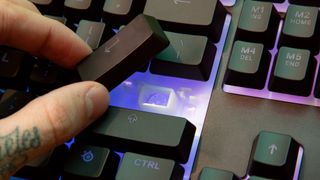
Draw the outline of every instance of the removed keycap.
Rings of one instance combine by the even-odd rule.
[[[82,80],[93,80],[101,83],[107,87],[109,91],[115,87],[144,65],[155,55],[169,45],[169,42],[162,30],[156,19],[150,16],[143,15],[139,15],[133,20],[117,34],[90,55],[78,65],[77,69]]]

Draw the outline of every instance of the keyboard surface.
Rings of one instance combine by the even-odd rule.
[[[107,1],[95,1],[84,13],[82,4],[76,1],[66,0],[62,11],[56,10],[54,6],[41,5],[40,1],[34,1],[43,13],[59,18],[65,16],[66,25],[78,33],[94,50],[116,33],[119,26],[127,23],[136,15],[142,13],[153,16],[158,19],[171,43],[167,49],[154,57],[150,63],[123,82],[111,92],[111,115],[104,117],[109,124],[99,123],[78,137],[81,143],[73,145],[64,168],[55,174],[62,175],[62,179],[76,179],[83,178],[92,172],[83,169],[101,169],[96,162],[97,167],[87,166],[92,152],[109,163],[114,164],[110,171],[102,168],[101,178],[111,178],[107,174],[117,174],[117,179],[141,178],[141,174],[148,174],[145,179],[155,179],[150,169],[159,169],[157,162],[167,168],[156,177],[162,179],[214,179],[215,171],[227,171],[232,174],[234,179],[253,179],[257,176],[272,179],[317,179],[319,175],[320,159],[318,155],[320,146],[317,142],[320,135],[320,127],[318,107],[320,103],[319,49],[320,45],[320,16],[318,0],[301,1],[297,0],[272,0],[268,1],[230,0],[212,1],[172,0],[160,1],[156,0],[136,1]],[[47,62],[44,66],[33,57],[33,65],[24,65],[24,53],[1,46],[0,53],[1,59],[5,65],[8,59],[18,59],[19,63],[10,63],[0,76],[2,100],[13,92],[6,88],[34,94],[40,94],[69,82],[61,81],[56,73],[56,67]],[[141,126],[148,126],[146,119],[167,119],[178,122],[162,129],[176,129],[171,136],[158,139],[156,129],[147,129],[143,135],[139,136],[143,128],[136,127],[137,134],[126,136],[127,126],[116,123],[117,116],[112,114],[115,110],[127,118],[130,125],[142,122]],[[156,144],[170,144],[174,138],[184,138],[181,144],[181,149],[190,149],[181,158],[182,151],[171,151],[170,148],[157,147]],[[19,73],[25,69],[33,69],[27,84],[14,84],[11,80],[22,82]],[[274,154],[280,153],[283,147],[286,163],[280,163],[279,167],[284,166],[290,170],[284,171],[276,165],[280,158],[272,161]],[[191,136],[192,148],[185,143],[184,131],[192,132],[189,123],[195,126],[195,134]],[[98,142],[90,143],[90,136],[104,138],[111,142],[120,142],[118,146],[113,143],[102,144]],[[18,109],[32,98],[24,96],[21,102],[13,104]],[[3,117],[11,113],[12,104],[6,105],[1,115]],[[16,177],[28,179],[33,179],[25,169]],[[141,172],[135,167],[143,164],[138,159],[150,164]],[[96,43],[91,35],[92,31],[102,34]],[[108,126],[123,128],[118,131],[109,131]],[[74,164],[73,157],[82,157],[80,162]],[[160,152],[168,150],[175,155],[168,155]],[[89,9],[97,5],[101,8],[95,11]],[[258,155],[265,149],[268,156]],[[165,123],[155,122],[160,129]],[[209,168],[210,173],[205,177],[205,168]],[[290,142],[289,148],[281,145]],[[134,161],[135,166],[130,167],[130,161]],[[125,138],[121,139],[111,139],[115,136]],[[69,148],[73,142],[65,142]],[[97,18],[95,12],[103,15]],[[101,131],[107,131],[101,137]],[[128,173],[133,173],[132,177],[128,177]],[[47,84],[50,79],[55,82]],[[17,66],[24,68],[16,70]],[[133,146],[140,146],[144,148],[137,148]],[[39,70],[41,66],[47,67]],[[264,149],[263,143],[267,143]]]

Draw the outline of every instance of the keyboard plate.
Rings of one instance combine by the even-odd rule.
[[[318,143],[320,122],[319,120],[320,114],[318,107],[294,104],[245,96],[230,94],[223,91],[222,88],[224,73],[226,69],[233,41],[232,41],[236,28],[240,11],[244,0],[238,0],[236,4],[228,10],[233,14],[233,20],[230,26],[229,33],[228,42],[225,47],[222,58],[219,71],[216,82],[216,86],[213,91],[201,138],[198,156],[195,165],[191,179],[197,179],[203,167],[207,166],[231,171],[241,177],[245,175],[253,141],[260,131],[264,130],[283,133],[290,135],[305,147],[305,155],[303,158],[302,168],[300,174],[300,180],[307,179],[320,176],[318,168],[320,165],[318,154],[320,151],[320,144]]]

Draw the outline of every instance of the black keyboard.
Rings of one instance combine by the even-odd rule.
[[[320,56],[320,23],[319,0],[145,0],[126,1],[118,0],[32,0],[44,15],[56,19],[74,31],[95,50],[141,13],[155,17],[159,22],[170,42],[167,48],[153,57],[148,63],[110,92],[110,109],[100,119],[73,139],[19,170],[11,179],[198,179],[202,180],[213,179],[315,179],[319,178],[320,157],[319,132],[320,80],[319,66]],[[50,62],[9,47],[1,46],[0,51],[0,118],[8,116],[15,112],[36,97],[57,88],[75,81],[75,72],[64,69]],[[109,48],[104,51],[113,51]]]

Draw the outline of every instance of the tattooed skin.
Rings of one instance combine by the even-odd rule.
[[[19,167],[23,164],[28,160],[27,151],[31,149],[35,149],[41,146],[41,141],[38,128],[36,127],[31,128],[33,129],[29,129],[21,131],[19,127],[16,127],[13,131],[3,136],[0,136],[0,178],[6,177],[9,173],[10,174],[14,173],[17,169]]]

